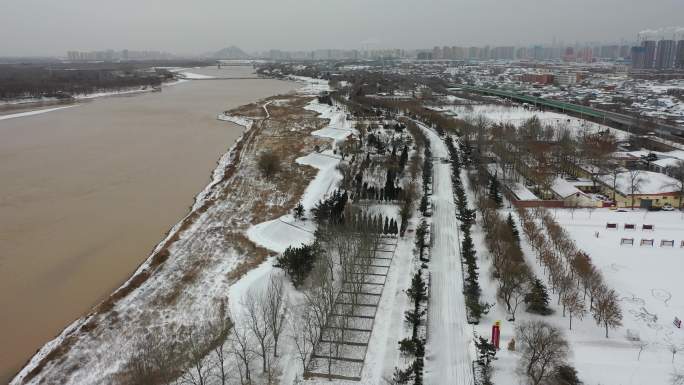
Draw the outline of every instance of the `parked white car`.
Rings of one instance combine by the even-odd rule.
[[[662,210],[665,211],[674,211],[674,209],[670,204],[666,204],[662,206]]]

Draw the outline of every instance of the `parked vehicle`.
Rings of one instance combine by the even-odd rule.
[[[674,211],[674,209],[670,204],[666,204],[662,206],[662,210],[665,211]]]

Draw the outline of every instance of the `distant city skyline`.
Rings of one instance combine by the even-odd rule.
[[[3,10],[0,14],[0,35],[7,37],[0,40],[0,56],[61,55],[70,50],[88,51],[108,49],[151,50],[171,52],[181,55],[196,55],[234,44],[250,52],[273,49],[290,50],[310,50],[319,48],[358,49],[365,47],[410,49],[448,45],[511,45],[550,44],[553,38],[570,44],[578,41],[617,42],[636,39],[637,32],[681,24],[684,7],[682,0],[654,0],[649,2],[632,0],[577,0],[570,2],[555,0],[542,3],[537,0],[518,0],[512,3],[493,0],[428,0],[417,2],[402,0],[376,0],[371,2],[360,0],[331,1],[305,0],[266,0],[259,2],[206,0],[190,3],[177,0],[162,0],[102,2],[87,0],[66,0],[58,2],[47,0],[16,0],[3,3]]]

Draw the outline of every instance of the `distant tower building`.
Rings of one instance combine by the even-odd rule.
[[[442,53],[443,59],[447,59],[449,60],[453,59],[453,53],[450,46],[445,46],[443,47],[442,48]]]
[[[572,61],[575,59],[575,55],[573,47],[567,47],[564,52],[563,55],[563,60],[568,61]]]
[[[616,59],[619,55],[619,48],[621,48],[617,45],[604,45],[606,46],[601,46],[600,51],[600,57],[606,59]]]
[[[630,57],[631,47],[628,45],[622,45],[621,47],[620,45],[620,50],[619,57],[623,59],[626,59]]]
[[[646,40],[642,42],[642,46],[644,49],[644,59],[642,68],[649,69],[654,68],[655,61],[656,55],[656,41],[650,40]]]
[[[543,60],[544,58],[544,50],[542,46],[537,46],[539,45],[532,47],[532,57],[536,60]]]
[[[432,54],[432,58],[433,60],[437,60],[442,59],[442,52],[440,47],[436,46],[433,49]]]
[[[527,59],[528,57],[528,51],[526,47],[519,47],[516,51],[516,58],[519,59]]]
[[[487,60],[491,58],[490,55],[490,47],[488,46],[486,46],[481,48],[479,54],[479,58],[482,60]]]
[[[432,53],[430,52],[421,51],[423,52],[418,52],[417,57],[418,60],[431,60],[432,58]]]
[[[676,42],[673,40],[660,40],[657,44],[657,53],[655,63],[655,68],[660,69],[669,69],[675,67],[676,47]]]
[[[677,46],[677,52],[675,64],[676,68],[684,69],[684,40],[679,40]]]
[[[636,69],[641,69],[645,68],[645,48],[641,46],[636,46],[631,48],[631,57],[632,67]]]

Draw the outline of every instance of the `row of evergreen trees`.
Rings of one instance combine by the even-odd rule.
[[[424,322],[424,318],[427,313],[427,304],[428,296],[427,285],[424,278],[427,272],[429,257],[429,225],[425,219],[431,191],[430,186],[432,182],[432,155],[426,138],[421,142],[426,143],[424,147],[423,178],[423,194],[420,206],[420,210],[424,217],[416,229],[415,249],[418,254],[420,264],[412,279],[410,288],[406,292],[413,306],[405,312],[405,320],[411,327],[412,333],[410,338],[405,338],[399,342],[401,354],[407,357],[413,357],[413,360],[409,366],[403,369],[395,368],[393,380],[397,384],[406,384],[423,385],[423,374],[425,350],[425,340],[419,332],[420,325]],[[406,222],[402,222],[402,229],[404,231]]]
[[[337,224],[342,223],[344,215],[344,210],[349,198],[349,197],[346,191],[335,190],[330,196],[320,201],[311,211],[315,220],[319,225],[324,224]]]
[[[367,214],[365,211],[355,215],[352,221],[355,230],[363,232],[370,232],[387,235],[394,235],[398,234],[399,230],[397,222],[395,219],[387,216],[383,217],[381,213],[377,215]]]
[[[397,156],[397,146],[394,145],[389,159],[384,188],[378,188],[363,180],[363,171],[367,168],[370,163],[370,153],[366,153],[366,160],[362,162],[361,169],[355,177],[356,191],[358,196],[363,199],[388,200],[398,200],[402,190],[396,183],[399,176],[403,173],[408,161],[408,146],[405,144],[402,150],[400,156]]]
[[[410,365],[404,369],[395,368],[393,379],[396,384],[409,384],[412,380],[414,385],[423,385],[423,373],[425,350],[425,340],[419,333],[419,328],[427,312],[427,304],[428,296],[427,285],[423,277],[423,269],[419,269],[414,275],[412,279],[410,288],[405,292],[411,301],[412,308],[406,311],[404,319],[411,326],[412,334],[410,338],[405,338],[399,342],[399,349],[402,355],[406,357],[413,357],[414,359]]]
[[[461,223],[460,228],[463,233],[463,238],[461,246],[461,256],[464,269],[464,292],[468,314],[468,320],[472,323],[479,323],[481,316],[487,312],[490,305],[482,302],[480,298],[481,294],[481,288],[479,284],[479,276],[476,253],[471,234],[471,228],[475,221],[475,210],[468,208],[468,203],[467,196],[463,187],[460,175],[462,165],[458,151],[455,146],[451,137],[447,137],[445,140],[449,153],[450,159],[452,166],[452,183],[456,197],[456,202],[458,211],[457,218]]]

